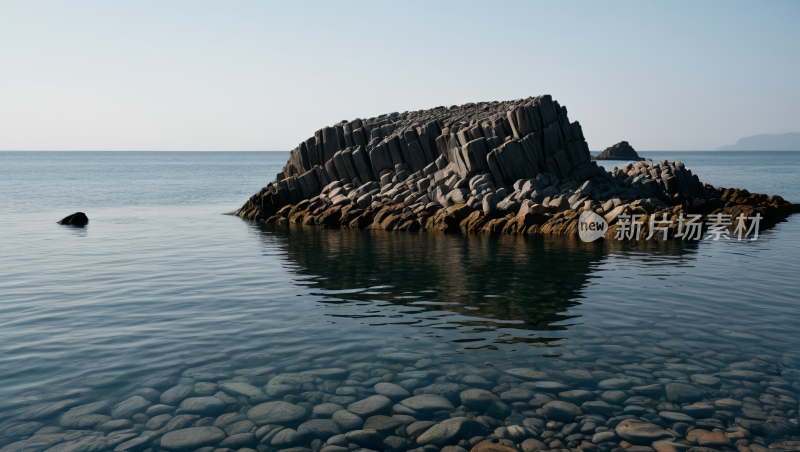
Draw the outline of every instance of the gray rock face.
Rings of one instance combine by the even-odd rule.
[[[347,410],[354,414],[363,418],[377,414],[388,413],[391,408],[392,404],[390,399],[382,395],[375,395],[351,404],[347,408]]]
[[[634,419],[627,419],[619,423],[615,430],[617,435],[621,438],[634,444],[648,445],[655,441],[666,438],[672,438],[671,434],[662,428],[654,424]]]
[[[259,426],[269,424],[282,424],[296,422],[305,419],[308,415],[307,409],[287,402],[279,401],[267,402],[256,406],[250,409],[247,414],[248,418]]]
[[[417,438],[417,444],[423,446],[431,444],[438,446],[454,443],[462,439],[469,439],[478,436],[485,436],[489,433],[482,424],[474,420],[463,417],[447,419],[446,420],[429,428]]]
[[[561,422],[571,422],[578,416],[583,414],[582,410],[574,404],[563,401],[552,401],[545,404],[543,407],[546,413],[547,419],[554,420]]]
[[[216,427],[210,426],[205,427],[195,427],[169,432],[162,437],[160,447],[171,451],[180,452],[193,450],[199,448],[218,445],[226,436],[222,430]]]

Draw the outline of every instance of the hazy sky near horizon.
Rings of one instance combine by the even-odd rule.
[[[599,150],[625,139],[638,150],[702,150],[736,142],[741,137],[765,133],[800,132],[800,1],[740,2],[736,1],[618,2],[571,1],[557,2],[415,2],[297,2],[172,0],[168,1],[0,0],[0,150],[289,150],[321,128],[344,119],[490,100],[508,100],[549,93],[569,110],[570,120],[579,120],[592,150]]]

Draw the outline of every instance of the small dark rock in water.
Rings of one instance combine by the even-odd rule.
[[[64,218],[58,222],[58,224],[65,225],[77,225],[82,226],[88,224],[89,220],[85,213],[81,212],[77,212]]]
[[[612,146],[607,148],[600,154],[591,158],[594,160],[623,160],[644,161],[645,159],[638,156],[638,155],[632,146],[631,147],[627,141],[622,141]]]

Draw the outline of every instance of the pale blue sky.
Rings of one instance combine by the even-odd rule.
[[[345,119],[487,100],[507,100],[548,93],[568,107],[571,119],[580,121],[593,151],[627,139],[637,150],[677,150],[712,149],[749,135],[800,131],[800,1],[737,2],[731,1],[651,2],[499,2],[386,2],[146,1],[25,1],[0,1],[0,150],[289,150],[323,126]]]

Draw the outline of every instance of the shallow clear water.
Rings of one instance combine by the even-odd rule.
[[[32,403],[75,395],[95,397],[186,367],[186,361],[224,353],[234,364],[253,354],[270,353],[285,365],[303,369],[334,360],[342,365],[365,360],[382,347],[431,352],[441,361],[507,367],[569,368],[571,361],[635,362],[636,352],[679,359],[709,352],[730,363],[758,358],[787,369],[795,369],[800,340],[796,327],[800,314],[797,277],[800,272],[800,219],[796,215],[752,242],[663,243],[643,245],[595,242],[587,244],[571,238],[443,235],[251,224],[220,213],[232,211],[275,176],[289,153],[85,153],[0,153],[0,421]],[[800,153],[656,152],[641,154],[654,160],[679,159],[707,182],[719,186],[744,188],[800,202]],[[91,218],[86,228],[58,226],[55,221],[80,209]]]

